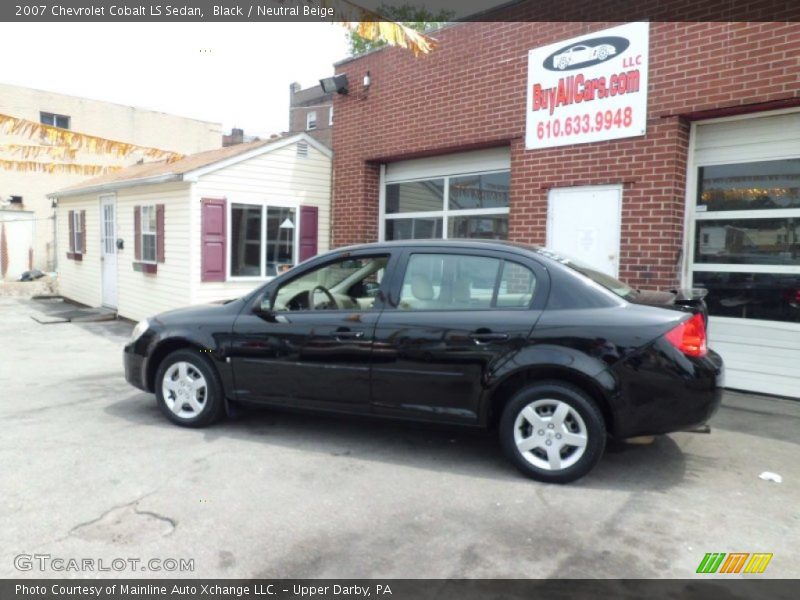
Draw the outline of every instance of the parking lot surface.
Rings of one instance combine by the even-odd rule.
[[[18,570],[14,559],[21,554],[94,561],[192,559],[195,571],[171,572],[127,567],[118,574],[131,577],[183,576],[192,577],[541,578],[692,577],[706,552],[767,552],[775,555],[762,577],[799,577],[800,402],[728,392],[709,434],[681,433],[659,437],[650,445],[612,445],[593,473],[570,486],[545,485],[524,478],[505,460],[494,435],[400,423],[252,410],[205,430],[182,429],[167,422],[157,408],[154,397],[128,386],[123,378],[121,350],[133,326],[125,322],[38,324],[30,316],[54,310],[53,303],[0,297],[0,561],[0,577],[91,577],[110,575],[93,571]],[[782,475],[781,484],[758,478],[764,470]]]

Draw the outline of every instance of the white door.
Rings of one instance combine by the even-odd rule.
[[[547,247],[552,250],[572,257],[604,273],[617,277],[619,268],[620,227],[622,190],[621,186],[592,186],[588,187],[558,188],[550,190],[548,205]]]
[[[100,199],[100,225],[102,277],[102,299],[103,305],[112,308],[117,308],[117,265],[116,242],[116,205],[114,196],[107,196]]]
[[[0,238],[5,237],[6,248],[7,252],[6,259],[7,260],[5,278],[9,280],[16,280],[18,276],[30,268],[29,264],[33,246],[34,236],[35,214],[31,211],[0,210],[0,227],[2,231]],[[2,279],[2,273],[0,273],[0,279]]]

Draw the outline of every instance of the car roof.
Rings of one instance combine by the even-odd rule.
[[[334,252],[348,252],[366,250],[380,250],[406,248],[424,248],[437,247],[443,249],[451,248],[483,250],[512,251],[518,254],[541,254],[546,257],[542,247],[530,244],[501,240],[460,239],[456,240],[428,239],[417,239],[413,240],[397,240],[353,245],[334,249]]]

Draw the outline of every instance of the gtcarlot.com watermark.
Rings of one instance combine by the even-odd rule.
[[[60,557],[47,554],[19,554],[14,557],[14,566],[18,571],[63,572],[123,572],[127,571],[166,572],[195,572],[194,559],[178,558],[153,558],[145,559],[134,557],[96,558],[88,558]]]

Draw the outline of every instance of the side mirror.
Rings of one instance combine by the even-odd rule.
[[[268,297],[264,296],[253,306],[252,312],[258,316],[270,322],[274,322],[277,320],[274,312],[271,307],[271,302]]]

